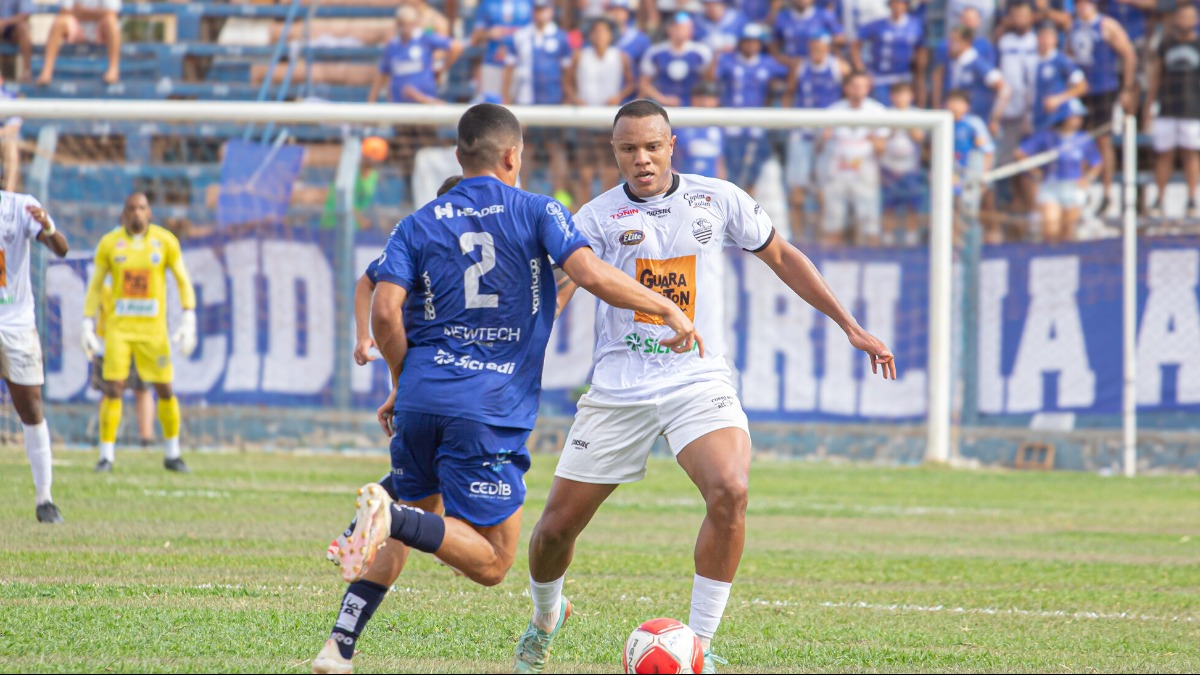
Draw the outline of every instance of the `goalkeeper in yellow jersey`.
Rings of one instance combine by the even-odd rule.
[[[121,226],[104,235],[96,249],[94,271],[89,283],[85,304],[82,332],[84,348],[89,356],[103,351],[103,397],[100,404],[100,459],[95,468],[95,472],[111,472],[115,456],[115,442],[122,411],[122,396],[132,361],[142,379],[154,387],[158,400],[158,415],[166,445],[164,467],[168,470],[187,473],[189,469],[182,460],[179,441],[180,409],[172,389],[173,369],[171,361],[172,342],[182,356],[190,356],[196,345],[195,293],[183,262],[179,241],[168,230],[151,223],[151,206],[143,193],[134,193],[125,200]],[[183,312],[181,324],[173,336],[168,335],[166,316],[166,269],[171,270],[176,280]],[[112,279],[113,311],[106,319],[105,344],[101,347],[95,324],[105,282],[110,275]]]

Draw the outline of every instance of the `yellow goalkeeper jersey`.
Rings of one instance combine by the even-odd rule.
[[[158,225],[150,224],[146,232],[137,236],[130,235],[122,225],[102,237],[95,254],[95,269],[89,283],[84,310],[85,317],[96,318],[103,299],[105,280],[111,276],[112,307],[105,317],[105,332],[110,339],[114,334],[126,338],[147,338],[163,336],[167,333],[166,312],[166,270],[170,269],[175,277],[183,309],[194,309],[196,301],[194,290],[183,262],[179,242],[173,234]]]

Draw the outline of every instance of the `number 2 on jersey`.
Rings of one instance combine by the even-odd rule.
[[[466,232],[460,235],[460,247],[464,255],[469,254],[477,248],[481,248],[481,261],[470,266],[464,273],[464,287],[465,305],[467,309],[490,308],[498,308],[498,294],[479,292],[481,277],[495,267],[495,249],[493,236],[489,233],[479,232]]]

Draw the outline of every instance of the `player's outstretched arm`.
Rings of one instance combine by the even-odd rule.
[[[386,434],[390,437],[394,431],[391,425],[391,412],[394,406],[397,384],[407,352],[408,340],[403,321],[403,306],[407,298],[407,290],[401,286],[392,282],[382,281],[376,285],[371,307],[371,325],[379,350],[388,366],[391,374],[391,389],[388,399],[377,411],[377,418]]]
[[[41,226],[41,230],[37,235],[37,240],[43,243],[59,258],[65,257],[69,249],[68,243],[62,232],[58,230],[45,209],[39,205],[30,204],[25,208],[30,217]]]
[[[616,268],[600,260],[591,249],[585,247],[574,251],[562,264],[562,268],[573,281],[603,301],[616,308],[637,310],[661,318],[668,327],[675,331],[675,336],[660,343],[676,352],[687,353],[693,348],[693,342],[699,345],[700,356],[704,353],[703,342],[691,321],[676,304],[659,294],[649,290]]]
[[[370,348],[377,346],[371,335],[370,324],[372,298],[375,288],[367,274],[363,274],[356,283],[354,301],[354,314],[356,330],[356,342],[353,355],[356,364],[362,366],[377,359],[370,353]]]
[[[896,369],[894,357],[883,343],[861,327],[850,313],[840,303],[826,281],[809,258],[794,246],[776,235],[765,248],[755,253],[790,288],[800,297],[834,321],[843,329],[852,345],[870,356],[873,373],[879,373],[881,368],[884,379],[896,379]]]

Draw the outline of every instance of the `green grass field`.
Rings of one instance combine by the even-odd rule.
[[[859,671],[1194,671],[1200,667],[1200,479],[1188,475],[1123,479],[1083,475],[868,468],[761,461],[753,469],[747,552],[715,647],[736,672]],[[304,671],[328,634],[344,586],[322,551],[350,515],[355,487],[384,473],[384,457],[191,454],[192,476],[166,475],[159,454],[123,452],[111,477],[91,474],[92,453],[62,452],[56,464],[55,496],[68,521],[63,527],[38,526],[33,519],[32,488],[23,452],[6,448],[0,458],[0,671]],[[690,593],[692,544],[704,508],[680,469],[659,459],[645,482],[618,490],[583,538],[565,588],[579,610],[553,651],[550,672],[617,672],[623,639],[639,621],[662,615],[686,619]],[[356,663],[360,672],[505,671],[530,611],[524,546],[508,579],[494,590],[474,587],[423,556],[415,556],[364,636]],[[529,484],[526,537],[543,503],[554,460],[537,456]]]

